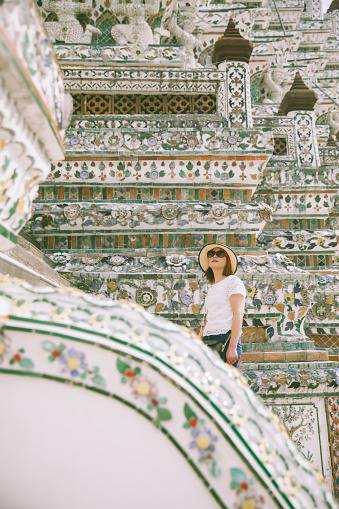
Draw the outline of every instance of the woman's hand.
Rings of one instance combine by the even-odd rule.
[[[226,363],[233,365],[238,359],[237,348],[232,348],[230,345],[226,353]]]

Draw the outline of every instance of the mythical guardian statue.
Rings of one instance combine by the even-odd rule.
[[[148,17],[159,13],[160,0],[153,0],[152,3],[144,3],[143,0],[132,0],[132,3],[120,3],[114,2],[111,8],[112,12],[117,16],[123,16],[128,19],[126,24],[118,24],[112,27],[111,32],[112,37],[118,45],[133,44],[147,45],[152,44],[159,44],[160,40],[160,36],[170,36],[169,32],[160,28],[155,29],[154,34],[146,20]]]
[[[174,9],[170,16],[166,21],[164,25],[175,38],[178,43],[183,45],[185,54],[184,61],[182,67],[185,68],[193,68],[202,67],[196,60],[194,56],[194,50],[201,42],[202,29],[197,29],[196,22],[196,18],[194,10],[182,13],[183,25],[182,29],[178,24],[178,11]],[[194,31],[196,35],[193,34]]]
[[[259,80],[258,89],[258,101],[264,103],[276,103],[280,104],[283,97],[289,88],[289,84],[285,80],[285,73],[283,67],[279,66],[275,67],[272,71],[271,64],[268,64],[263,70]]]
[[[334,136],[335,138],[339,130],[339,108],[336,109],[331,111],[330,111],[327,116],[327,122],[330,128],[330,134]]]
[[[68,43],[91,43],[93,33],[97,33],[101,34],[101,31],[92,25],[88,25],[84,31],[81,24],[76,18],[76,16],[82,13],[91,12],[92,6],[92,0],[86,0],[82,3],[78,1],[68,0],[42,0],[42,6],[46,11],[55,13],[58,17],[58,21],[46,22],[45,25],[48,36],[51,42],[54,42],[58,41]]]

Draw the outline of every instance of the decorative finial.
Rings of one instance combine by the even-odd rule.
[[[335,140],[331,134],[330,134],[326,143],[326,146],[335,146],[337,145]]]
[[[215,44],[212,58],[212,62],[216,65],[225,61],[236,61],[249,63],[253,49],[253,43],[241,35],[232,18],[230,18],[229,22],[224,34]]]
[[[318,99],[317,94],[304,83],[301,76],[299,71],[297,71],[292,86],[288,92],[284,96],[280,105],[280,109],[283,113],[285,115],[291,111],[314,111],[314,106]]]
[[[330,6],[327,11],[329,13],[330,13],[336,10],[339,10],[339,0],[333,0]]]

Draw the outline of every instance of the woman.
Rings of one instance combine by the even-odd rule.
[[[209,289],[205,301],[206,325],[201,329],[200,336],[204,343],[219,353],[219,354],[227,363],[237,367],[241,356],[241,333],[246,293],[245,287],[242,281],[235,274],[237,267],[237,258],[234,252],[229,248],[221,244],[208,244],[203,247],[199,254],[199,263],[207,278],[214,285]]]

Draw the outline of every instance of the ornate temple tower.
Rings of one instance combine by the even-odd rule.
[[[336,433],[331,434],[332,454],[326,447],[328,437],[318,430],[332,427],[339,351],[339,291],[336,278],[338,262],[338,174],[339,100],[337,92],[339,57],[337,37],[339,8],[334,0],[327,14],[322,14],[321,0],[278,2],[267,0],[236,2],[201,1],[189,6],[181,2],[134,2],[43,0],[38,2],[40,14],[62,72],[66,91],[73,97],[73,115],[64,139],[65,153],[52,154],[53,163],[39,190],[31,220],[25,228],[25,235],[54,262],[56,271],[72,285],[86,292],[131,301],[180,325],[198,330],[207,285],[197,265],[197,253],[206,242],[227,243],[239,255],[239,274],[246,284],[248,295],[243,334],[244,347],[243,370],[251,386],[286,421],[292,437],[330,480],[332,471],[337,476]],[[312,438],[296,433],[293,424],[312,427]],[[24,222],[15,224],[18,233]],[[305,425],[302,413],[308,414]]]

